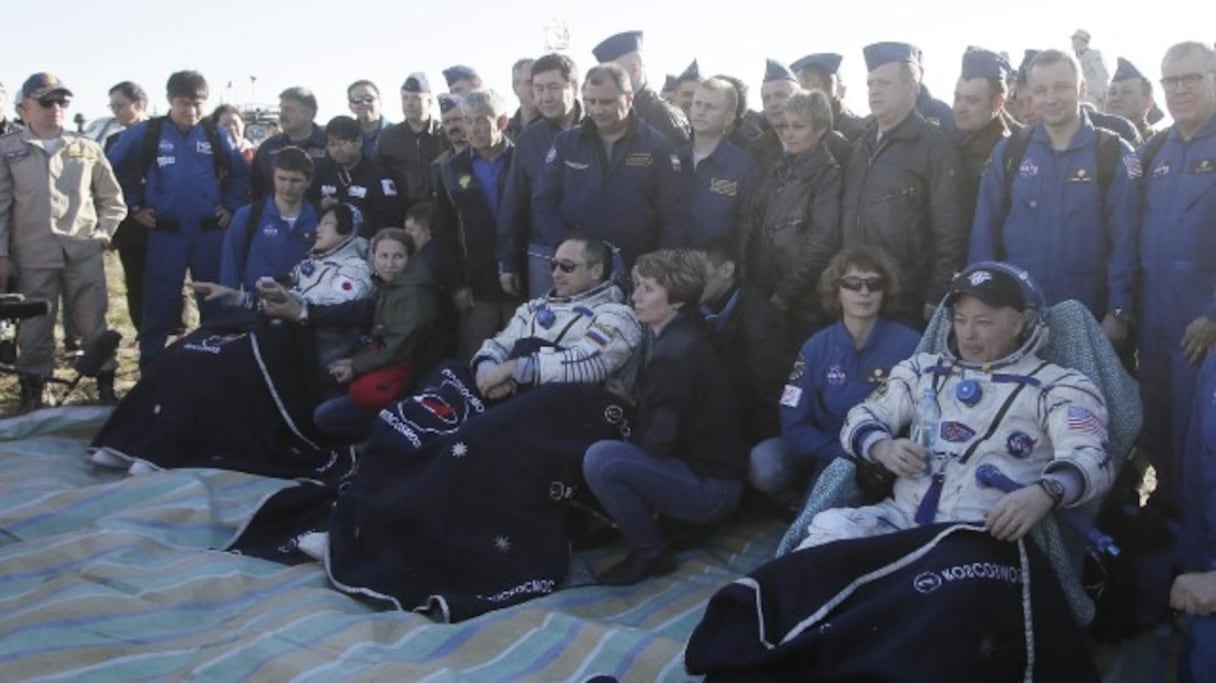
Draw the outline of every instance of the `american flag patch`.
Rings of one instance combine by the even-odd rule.
[[[1069,406],[1067,412],[1067,425],[1070,430],[1084,432],[1097,435],[1106,433],[1105,427],[1097,418],[1094,414],[1085,408],[1078,406]]]

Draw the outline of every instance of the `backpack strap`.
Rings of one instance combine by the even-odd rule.
[[[245,238],[242,252],[244,257],[243,267],[242,270],[247,269],[249,265],[249,256],[256,232],[260,229],[260,222],[264,214],[265,204],[267,198],[250,203],[250,211],[246,226]],[[238,275],[243,282],[244,276],[244,271]]]
[[[148,120],[141,146],[140,167],[140,180],[144,180],[156,159],[162,127],[166,117],[153,117]]]
[[[1098,143],[1096,155],[1098,182],[1101,200],[1105,203],[1107,193],[1113,182],[1122,154],[1121,138],[1118,134],[1112,131],[1100,127],[1096,129],[1098,136]]]
[[[218,129],[214,122],[208,118],[203,118],[200,123],[211,147],[215,176],[218,184],[222,185],[231,173],[231,162],[221,142]],[[162,129],[167,117],[156,117],[149,119],[141,147],[141,178],[146,178],[148,172],[155,161]]]
[[[1146,174],[1153,160],[1163,147],[1168,137],[1168,129],[1156,132],[1145,142],[1140,151],[1141,165]]]

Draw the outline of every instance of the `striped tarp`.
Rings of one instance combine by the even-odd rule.
[[[583,583],[538,600],[456,624],[441,624],[419,614],[383,611],[330,589],[318,565],[290,567],[219,551],[260,501],[289,482],[218,470],[177,470],[130,477],[95,467],[84,458],[84,444],[105,413],[79,409],[47,411],[0,424],[0,681],[437,681],[581,681],[602,673],[627,681],[689,681],[682,664],[683,646],[710,596],[720,587],[771,557],[782,528],[778,522],[741,522],[727,529],[701,548],[681,553],[678,573],[629,588],[607,588]],[[621,551],[620,547],[579,557],[579,563],[598,563]],[[584,565],[573,576],[587,576]]]

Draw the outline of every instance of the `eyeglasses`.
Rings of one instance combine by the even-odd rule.
[[[38,103],[43,109],[48,109],[57,104],[62,108],[66,108],[70,104],[70,100],[66,97],[62,96],[50,96],[36,99]]]
[[[551,266],[551,270],[559,270],[563,273],[568,274],[573,273],[579,267],[586,264],[554,259],[550,261]]]
[[[377,98],[371,94],[366,96],[354,97],[349,98],[349,103],[352,105],[369,105],[374,104]]]
[[[854,277],[843,277],[838,280],[838,285],[842,288],[851,291],[862,291],[863,288],[870,292],[882,292],[885,287],[885,279],[882,277],[872,277],[868,278]]]
[[[1194,90],[1208,73],[1191,73],[1178,76],[1171,76],[1160,79],[1160,83],[1164,90],[1168,91],[1175,90]]]

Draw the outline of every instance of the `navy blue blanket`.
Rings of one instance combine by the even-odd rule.
[[[686,666],[691,673],[708,674],[706,681],[951,681],[1084,683],[1099,680],[1084,640],[1047,561],[1031,543],[1002,543],[976,527],[942,524],[869,538],[832,543],[783,555],[716,593],[686,648]]]
[[[320,444],[311,419],[312,408],[320,401],[314,347],[310,331],[297,325],[254,320],[246,317],[194,331],[159,354],[93,440],[92,447],[106,447],[124,456],[145,460],[163,468],[200,467],[227,469],[274,477],[339,481],[352,466],[349,449],[329,449]]]
[[[312,528],[330,531],[328,569],[334,585],[350,592],[387,600],[400,609],[433,610],[444,619],[455,621],[552,592],[565,577],[570,562],[569,504],[586,495],[581,473],[582,456],[588,446],[599,439],[623,438],[629,431],[629,415],[623,402],[599,386],[576,384],[542,386],[491,407],[480,396],[464,366],[455,364],[440,367],[416,394],[382,411],[367,445],[359,458],[355,477],[340,487],[303,486],[279,492],[262,508],[233,549],[287,563],[301,560],[290,539]]]

